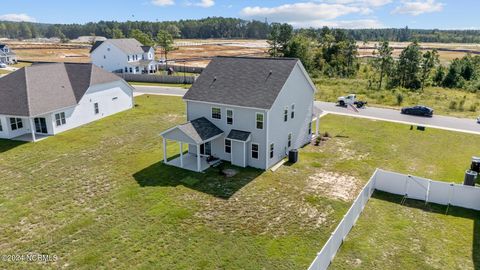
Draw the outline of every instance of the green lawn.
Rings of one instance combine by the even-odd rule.
[[[408,200],[401,206],[402,197],[380,192],[376,192],[367,205],[356,225],[349,234],[329,269],[453,269],[480,269],[480,216],[479,212],[458,208],[450,207],[447,212],[447,206],[434,205],[414,200]]]
[[[301,151],[299,163],[282,167],[274,173],[249,168],[239,169],[239,174],[231,178],[221,176],[218,169],[210,169],[204,175],[162,165],[162,141],[158,134],[167,128],[185,121],[184,104],[179,97],[141,96],[136,98],[137,108],[61,134],[37,143],[24,144],[0,139],[0,174],[4,183],[0,186],[0,244],[3,254],[21,254],[32,252],[57,255],[59,260],[48,265],[53,268],[182,269],[306,269],[330,235],[376,167],[449,181],[460,182],[471,155],[480,153],[479,136],[428,129],[424,132],[414,131],[403,125],[334,116],[322,118],[322,131],[328,131],[333,137],[318,147],[308,146]],[[42,264],[10,263],[0,261],[0,267],[9,269],[42,268]],[[178,153],[178,144],[171,143],[168,148],[170,157]],[[468,243],[459,243],[459,251],[468,250]],[[459,234],[472,233],[458,229]],[[465,252],[458,252],[453,255],[463,256]]]

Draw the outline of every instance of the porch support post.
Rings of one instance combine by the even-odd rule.
[[[201,172],[201,164],[200,149],[200,145],[198,144],[196,145],[197,151],[197,171],[200,172]]]
[[[319,130],[320,118],[318,114],[317,113],[316,120],[316,129],[315,134],[317,138],[319,134]]]
[[[180,146],[180,165],[183,169],[183,142],[179,142]]]
[[[33,142],[36,142],[36,139],[35,130],[32,118],[28,118],[30,126],[31,133]]]
[[[167,164],[167,143],[165,138],[163,138],[163,152],[164,164]]]

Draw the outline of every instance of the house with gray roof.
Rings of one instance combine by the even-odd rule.
[[[145,46],[135,39],[131,38],[126,38],[124,39],[108,39],[104,41],[99,41],[95,42],[90,51],[92,63],[108,71],[118,73],[141,74],[155,73],[158,69],[158,64],[155,58],[155,49],[150,46]]]
[[[316,89],[300,60],[290,58],[215,57],[208,65],[183,98],[186,103],[187,122],[160,133],[163,138],[164,163],[199,172],[204,170],[219,160],[241,167],[253,167],[266,170],[285,158],[290,150],[297,149],[310,142],[312,137],[312,117],[315,113],[314,108],[314,97]],[[167,148],[172,140],[179,143],[179,156],[172,159],[167,158]]]
[[[0,44],[0,63],[10,64],[14,64],[17,63],[17,57],[15,53],[10,49],[8,45],[4,44]]]
[[[51,64],[36,64],[29,67],[25,67],[0,78],[0,138],[28,141],[35,141],[91,122],[116,113],[129,109],[133,107],[133,88],[121,78],[92,64],[53,63]]]

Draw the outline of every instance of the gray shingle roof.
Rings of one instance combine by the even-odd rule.
[[[227,138],[228,139],[236,140],[241,141],[247,141],[250,136],[251,133],[250,132],[238,130],[232,129],[228,135]]]
[[[290,58],[260,58],[238,57],[215,57],[205,69],[186,94],[183,99],[224,104],[265,109],[270,109],[292,71],[299,60]]]
[[[132,54],[143,54],[145,50],[141,47],[143,46],[140,42],[135,39],[131,38],[127,38],[129,39],[109,39],[102,42],[103,41],[97,41],[92,47],[90,53],[92,52],[102,44],[105,43],[109,43],[113,45],[121,50],[127,54],[131,55]]]
[[[223,133],[223,131],[207,119],[205,117],[201,117],[181,125],[177,126],[180,130],[186,134],[191,138],[197,143],[201,143],[215,136],[219,135]]]
[[[27,117],[36,116],[60,109],[77,105],[80,100],[90,86],[105,83],[122,80],[121,78],[98,67],[92,64],[83,64],[56,63],[52,64],[38,64],[20,69],[4,77],[0,78],[0,114]]]

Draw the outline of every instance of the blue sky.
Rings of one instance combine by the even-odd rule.
[[[470,29],[480,29],[480,21],[477,14],[480,9],[480,1],[466,0],[312,0],[308,1],[274,0],[253,1],[249,0],[238,1],[218,0],[0,0],[0,20],[25,21],[30,21],[50,23],[82,23],[103,20],[115,20],[119,21],[136,20],[160,21],[199,18],[210,16],[237,17],[245,19],[255,19],[290,23],[297,27],[320,27],[324,25],[333,27],[350,28],[362,28],[403,27],[407,25],[411,28]]]

